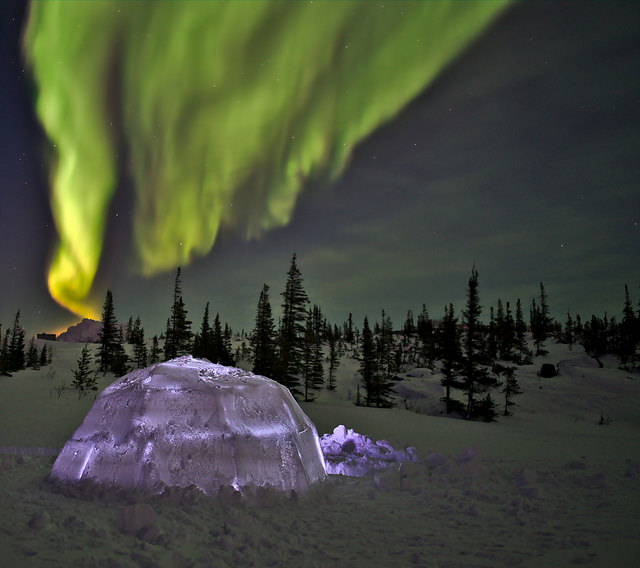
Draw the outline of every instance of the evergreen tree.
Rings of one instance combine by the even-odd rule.
[[[35,337],[32,337],[30,341],[29,346],[27,351],[26,362],[26,366],[36,370],[40,368],[40,359],[38,349],[37,349]]]
[[[232,344],[231,340],[232,338],[232,331],[229,325],[225,322],[223,334],[222,351],[220,359],[221,364],[228,366],[235,366],[236,362],[233,355]]]
[[[602,320],[592,315],[590,322],[584,325],[583,336],[583,346],[587,354],[595,359],[601,369],[604,366],[600,358],[603,355],[607,352],[607,326],[606,319]]]
[[[307,312],[306,307],[309,302],[307,295],[302,286],[302,275],[296,264],[296,253],[292,257],[284,292],[282,293],[283,301],[282,307],[283,311],[279,333],[279,375],[278,380],[295,394],[301,394],[298,387],[299,377],[302,367],[304,344],[305,325]]]
[[[501,343],[500,347],[501,351],[500,355],[503,360],[510,361],[516,361],[517,359],[516,352],[516,339],[515,322],[511,310],[510,302],[506,302],[506,309],[503,328],[501,334]]]
[[[527,326],[524,321],[520,299],[518,299],[516,305],[515,328],[515,338],[516,362],[521,365],[530,364],[531,362],[531,352],[527,346],[526,337]]]
[[[495,366],[495,370],[498,375],[504,377],[504,380],[502,392],[504,395],[504,406],[503,415],[507,416],[511,414],[510,407],[514,405],[513,396],[521,394],[520,386],[515,375],[516,367],[511,365],[505,365],[498,363]]]
[[[484,393],[497,384],[496,378],[490,376],[487,370],[483,365],[483,335],[480,317],[482,310],[479,299],[478,290],[478,274],[474,266],[468,282],[468,287],[466,308],[463,312],[463,322],[465,329],[463,341],[463,355],[461,369],[461,375],[467,400],[465,414],[467,421],[476,416],[481,416],[485,419],[490,418],[491,398],[486,396],[481,400],[482,404],[478,404],[477,395]]]
[[[336,378],[336,372],[339,366],[339,349],[337,337],[337,325],[334,332],[329,333],[328,339],[329,349],[329,362],[328,377],[327,390],[335,390],[336,386],[335,380]]]
[[[152,345],[151,350],[149,354],[149,364],[154,364],[159,362],[161,353],[158,340],[158,336],[155,334],[152,340]]]
[[[24,331],[20,323],[20,310],[18,310],[15,316],[14,323],[11,332],[11,337],[8,348],[9,366],[9,371],[11,372],[23,370],[25,366],[25,346]]]
[[[439,328],[439,352],[442,362],[442,371],[443,377],[441,383],[445,388],[445,397],[443,398],[446,408],[446,413],[449,414],[454,411],[464,414],[464,408],[462,404],[451,397],[451,389],[458,389],[464,386],[459,378],[462,356],[460,344],[460,336],[458,328],[458,320],[455,316],[454,308],[453,304],[449,304],[449,307],[445,306],[444,310],[445,312],[444,317]]]
[[[47,365],[51,362],[50,355],[51,352],[51,348],[48,349],[46,344],[43,346],[39,356],[39,367],[43,367]]]
[[[214,362],[212,358],[213,344],[213,331],[210,324],[209,317],[209,302],[207,302],[205,308],[200,331],[195,336],[193,344],[193,356],[197,358],[204,358]]]
[[[542,282],[540,283],[539,306],[533,298],[530,311],[530,321],[531,331],[536,351],[536,356],[544,355],[548,353],[544,348],[546,339],[548,338],[553,322],[549,315],[549,310],[546,293]]]
[[[563,340],[564,343],[568,344],[570,352],[572,349],[572,347],[575,341],[574,336],[574,322],[571,316],[570,310],[568,311],[564,329]]]
[[[263,288],[260,294],[257,307],[255,325],[251,338],[251,345],[253,352],[254,358],[252,371],[257,374],[268,377],[273,377],[276,375],[277,363],[275,327],[269,297],[269,286],[263,283]]]
[[[111,291],[107,290],[103,307],[102,320],[102,327],[98,334],[99,342],[99,347],[97,357],[99,372],[105,373],[113,370],[113,363],[118,341],[118,327],[114,312],[113,296]]]
[[[321,353],[320,335],[315,325],[314,310],[309,310],[308,312],[305,330],[303,357],[303,367],[304,399],[306,403],[315,400],[314,392],[320,390],[323,384],[322,351]]]
[[[412,310],[408,310],[405,322],[403,328],[403,333],[406,339],[411,338],[416,332],[416,328],[414,322],[414,316]]]
[[[11,370],[11,364],[9,350],[9,342],[10,332],[11,331],[7,330],[2,341],[2,346],[0,350],[0,373],[4,375],[10,374]]]
[[[125,329],[125,337],[126,343],[131,344],[133,344],[135,339],[135,333],[134,324],[132,316],[130,316]]]
[[[73,371],[74,379],[70,385],[74,388],[78,390],[78,399],[85,395],[87,390],[97,390],[97,378],[90,370],[90,353],[88,344],[85,344],[77,361],[77,368]]]
[[[631,371],[637,366],[637,358],[636,354],[637,346],[640,339],[639,326],[638,319],[634,312],[627,284],[625,284],[625,303],[623,309],[623,317],[620,326],[618,347],[617,352],[622,368]]]
[[[113,350],[110,370],[117,376],[121,377],[127,374],[131,369],[129,365],[129,357],[126,352],[124,345],[124,336],[122,327],[119,327],[116,338],[116,341],[113,347]]]
[[[133,324],[130,336],[131,341],[129,342],[133,344],[133,357],[136,368],[140,369],[146,367],[147,365],[148,352],[145,340],[144,329],[142,326],[140,316],[138,316]]]
[[[353,350],[354,338],[354,330],[352,317],[352,313],[349,313],[347,321],[344,327],[345,328],[344,337],[345,342],[349,343],[351,350]]]
[[[426,307],[424,303],[421,312],[418,317],[416,330],[419,338],[422,344],[422,355],[428,367],[432,365],[436,355],[436,344],[434,336],[433,324]]]
[[[359,372],[361,376],[363,386],[365,390],[365,405],[370,407],[376,398],[377,370],[376,350],[373,339],[373,335],[370,329],[367,317],[365,315],[362,332],[362,341],[360,367]]]
[[[174,287],[173,302],[170,315],[167,326],[165,344],[165,359],[167,360],[191,353],[191,338],[192,340],[191,325],[192,322],[187,319],[188,313],[184,304],[182,296],[181,283],[181,270],[179,266],[176,275]]]

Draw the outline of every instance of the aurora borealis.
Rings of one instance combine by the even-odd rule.
[[[51,294],[60,304],[84,317],[97,313],[87,300],[99,264],[110,201],[121,175],[130,175],[135,191],[133,230],[139,270],[146,275],[188,264],[194,255],[204,255],[212,248],[220,227],[233,227],[248,238],[289,222],[299,193],[310,179],[331,179],[343,170],[355,145],[404,107],[493,19],[505,2],[392,2],[385,6],[377,2],[126,2],[33,2],[23,45],[37,88],[36,110],[52,145],[50,184],[52,209],[60,240],[49,270],[48,283]]]
[[[2,185],[0,189],[0,322],[7,324],[18,307],[29,330],[46,332],[76,319],[50,299],[46,281],[53,282],[55,298],[78,312],[89,313],[102,304],[105,289],[112,288],[119,317],[140,313],[149,330],[160,330],[165,322],[176,262],[182,264],[185,300],[196,322],[207,300],[236,329],[250,327],[263,281],[271,285],[276,307],[291,253],[296,250],[309,296],[337,323],[351,310],[356,320],[385,308],[398,326],[409,308],[418,310],[424,302],[436,319],[450,300],[462,308],[469,268],[477,264],[483,304],[521,297],[525,306],[544,280],[554,314],[618,312],[626,281],[636,303],[640,294],[640,265],[638,261],[640,80],[634,71],[640,58],[640,8],[633,2],[518,2],[464,25],[465,3],[420,2],[453,24],[419,32],[429,49],[408,59],[402,49],[405,34],[418,33],[413,11],[406,31],[377,42],[370,20],[345,14],[361,5],[351,2],[288,3],[257,11],[243,34],[233,34],[228,24],[218,39],[206,36],[204,16],[181,24],[169,14],[179,2],[153,3],[153,19],[140,16],[150,3],[132,2],[102,4],[77,2],[36,2],[54,24],[57,10],[86,11],[89,3],[104,11],[73,29],[69,18],[52,26],[65,40],[58,54],[51,39],[40,45],[45,73],[53,73],[52,98],[62,105],[44,122],[45,92],[35,62],[26,63],[23,31],[37,29],[23,2],[2,2]],[[326,22],[316,14],[309,33],[299,32],[295,40],[318,50],[306,63],[301,50],[287,50],[287,33],[302,26],[305,10],[337,5],[343,18]],[[367,2],[385,15],[378,24],[383,30],[400,20],[400,2]],[[222,59],[205,55],[218,41],[235,55]],[[378,70],[387,45],[396,52],[392,69]],[[188,53],[178,36],[196,36],[201,50]],[[76,62],[61,56],[76,43],[92,46],[76,52]],[[419,57],[427,57],[433,67],[417,71]],[[317,49],[317,43],[331,39],[332,51]],[[258,4],[240,1],[235,12]],[[485,11],[485,2],[471,2],[471,8]],[[214,68],[220,79],[197,71]],[[210,2],[195,2],[203,12]],[[66,182],[56,189],[56,175]]]

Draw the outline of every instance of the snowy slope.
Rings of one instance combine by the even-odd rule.
[[[418,408],[427,415],[401,409],[371,409],[353,406],[358,378],[356,361],[345,359],[339,371],[337,393],[323,392],[316,402],[302,405],[321,435],[341,423],[375,439],[386,439],[396,447],[416,446],[421,461],[360,478],[333,477],[305,497],[292,499],[265,493],[261,505],[249,505],[228,494],[212,500],[196,491],[180,490],[155,498],[80,490],[62,494],[44,481],[54,459],[50,456],[0,454],[0,556],[3,566],[488,566],[637,566],[640,537],[640,378],[618,370],[610,360],[608,368],[598,369],[580,348],[550,345],[550,354],[517,372],[523,392],[513,415],[493,424],[470,423],[438,414],[439,375],[426,370],[412,370],[402,383],[409,408]],[[0,379],[0,446],[60,448],[81,421],[93,401],[93,396],[79,400],[71,390],[58,397],[55,388],[63,378],[69,385],[81,344],[55,344],[54,366],[38,371],[25,371]],[[560,376],[542,380],[535,374],[542,362],[559,363]],[[113,376],[100,379],[101,389],[114,380]],[[602,416],[608,424],[598,425]]]

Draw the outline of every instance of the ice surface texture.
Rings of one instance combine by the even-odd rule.
[[[395,450],[387,440],[374,441],[365,435],[359,434],[352,429],[348,429],[343,425],[338,425],[332,433],[323,435],[320,442],[326,461],[326,467],[327,473],[359,477],[364,475],[373,470],[383,469],[395,463],[417,460],[415,448],[409,447],[403,450]]]
[[[326,477],[324,461],[316,429],[286,388],[272,380],[240,370],[185,356],[130,373],[111,384],[98,397],[82,423],[62,449],[51,471],[51,478],[66,482],[89,479],[102,484],[159,493],[167,486],[196,486],[208,494],[216,493],[221,486],[231,486],[238,490],[247,487],[267,487],[284,491],[303,491],[311,484]]]

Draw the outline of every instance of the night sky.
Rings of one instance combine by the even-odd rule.
[[[340,176],[331,182],[321,176],[304,183],[289,223],[263,232],[261,237],[247,241],[241,231],[222,227],[212,251],[183,267],[183,297],[197,328],[206,302],[236,330],[252,328],[261,284],[269,283],[276,317],[291,255],[295,250],[308,294],[332,322],[341,323],[350,311],[359,323],[365,314],[375,320],[384,307],[399,328],[409,308],[419,312],[424,302],[434,318],[441,317],[446,302],[463,309],[467,280],[474,262],[479,272],[480,292],[486,315],[498,298],[527,306],[543,280],[554,315],[562,319],[567,310],[583,315],[621,312],[626,282],[636,303],[640,298],[640,135],[640,5],[636,2],[519,2],[503,13],[402,110],[358,144]],[[58,238],[49,205],[47,156],[51,149],[34,112],[35,91],[21,58],[20,37],[26,17],[23,2],[1,2],[2,73],[0,171],[0,323],[9,326],[18,307],[28,333],[57,330],[80,319],[56,304],[47,291],[46,274]],[[175,272],[173,268],[151,277],[141,276],[135,253],[133,179],[122,176],[108,210],[105,243],[91,297],[99,307],[107,287],[112,289],[118,319],[140,314],[147,333],[160,333],[168,316]],[[237,206],[251,208],[251,196],[244,196]]]

